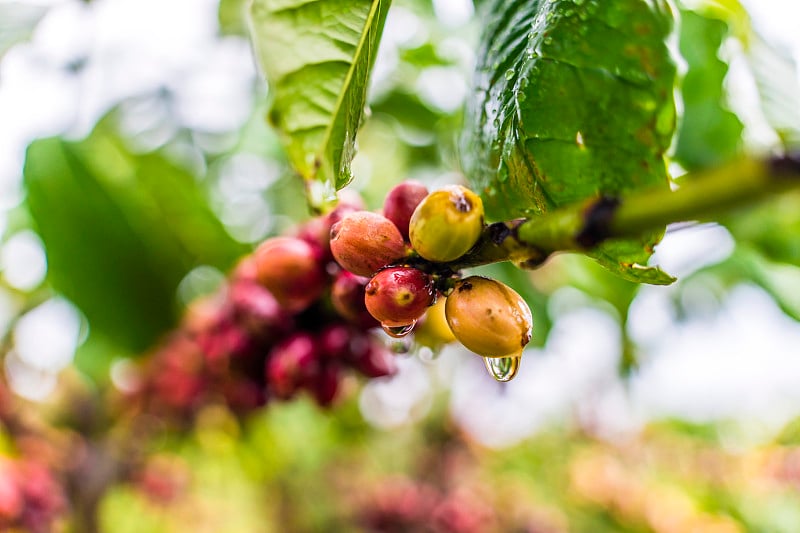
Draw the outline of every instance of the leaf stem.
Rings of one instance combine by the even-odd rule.
[[[679,179],[677,190],[662,189],[638,191],[619,197],[602,196],[556,210],[539,217],[492,224],[487,226],[475,247],[463,257],[444,266],[453,271],[495,262],[512,261],[523,267],[531,268],[540,265],[553,253],[561,251],[588,251],[607,239],[636,237],[660,229],[670,223],[685,221],[710,221],[721,214],[752,204],[769,196],[793,189],[800,189],[800,154],[794,154],[761,159],[749,157],[736,160],[715,168],[690,173]]]

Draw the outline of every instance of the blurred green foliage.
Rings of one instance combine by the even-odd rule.
[[[53,288],[71,300],[84,313],[90,324],[92,335],[101,336],[130,353],[144,352],[163,333],[175,324],[180,313],[175,294],[178,283],[194,266],[209,265],[226,271],[248,248],[233,241],[209,207],[206,197],[192,174],[158,153],[136,154],[129,150],[107,121],[99,123],[92,134],[81,142],[71,142],[56,138],[37,140],[28,147],[25,170],[26,204],[47,250],[49,280]]]
[[[684,109],[678,132],[674,159],[687,169],[696,169],[722,163],[740,154],[742,147],[742,137],[743,125],[737,116],[728,109],[727,96],[724,84],[729,65],[719,57],[720,50],[729,34],[728,26],[724,21],[707,17],[691,10],[681,10],[680,52],[688,68],[681,82],[681,92]]]

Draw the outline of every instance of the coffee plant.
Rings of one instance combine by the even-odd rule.
[[[618,434],[603,416],[613,395],[633,395],[636,376],[654,362],[631,324],[649,321],[646,295],[663,294],[676,322],[703,314],[742,287],[758,287],[795,329],[800,316],[800,83],[794,64],[737,0],[455,0],[218,0],[214,30],[198,42],[194,66],[171,57],[154,23],[173,8],[144,3],[126,14],[151,67],[125,65],[109,13],[122,8],[118,0],[77,1],[58,6],[0,3],[0,81],[0,115],[35,92],[30,69],[48,69],[76,99],[72,124],[55,133],[18,134],[25,149],[20,200],[3,202],[2,369],[0,373],[0,530],[17,532],[334,531],[465,533],[513,531],[799,531],[797,406],[775,410],[772,432],[755,446],[728,426],[664,419]],[[610,372],[585,385],[577,377],[563,388],[595,387],[581,398],[535,378],[587,323],[563,335],[564,317],[577,308],[606,317],[619,340]],[[655,263],[664,238],[710,226],[726,234],[732,250],[719,254],[708,244],[696,268],[670,273]],[[185,2],[175,9],[175,25],[201,34],[207,24],[191,15],[208,7]],[[535,417],[531,399],[558,412],[557,423]],[[88,121],[81,101],[102,92]],[[737,83],[748,87],[753,108],[746,110]],[[46,324],[36,318],[58,311],[60,323]],[[634,427],[633,413],[616,421]],[[172,76],[156,74],[158,60]],[[483,381],[470,373],[477,360]]]

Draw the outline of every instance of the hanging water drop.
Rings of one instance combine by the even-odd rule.
[[[401,338],[411,333],[414,327],[416,322],[411,322],[413,323],[403,326],[390,326],[382,324],[381,326],[385,333],[391,337],[396,338]]]
[[[484,357],[485,364],[488,371],[493,378],[499,382],[507,382],[513,379],[516,375],[520,367],[521,359],[521,355],[515,355],[504,357]]]

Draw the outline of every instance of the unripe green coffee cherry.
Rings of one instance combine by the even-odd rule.
[[[476,276],[472,276],[459,281],[446,301],[445,310],[447,322],[457,340],[470,350],[484,357],[503,357],[519,355],[531,339],[532,329],[532,314],[527,304],[517,292],[499,281]]]
[[[479,239],[484,223],[484,211],[481,199],[474,193],[463,186],[452,185],[433,192],[424,198],[412,214],[409,231],[410,241],[413,247],[420,256],[431,261],[445,262],[457,259],[466,253]]]

